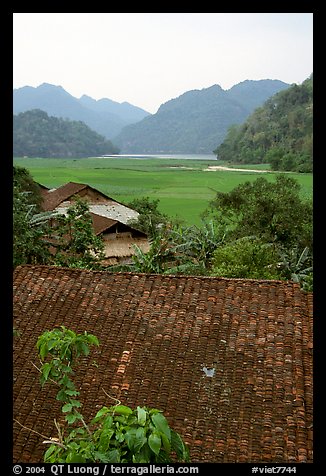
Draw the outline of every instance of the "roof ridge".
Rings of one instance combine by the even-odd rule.
[[[81,268],[75,268],[51,265],[40,265],[24,264],[16,267],[14,271],[19,268],[33,268],[52,269],[65,270],[71,272],[77,272],[77,271],[90,274],[92,273],[103,274],[133,276],[147,276],[167,278],[188,278],[205,280],[209,281],[216,280],[220,280],[232,282],[272,283],[276,284],[289,285],[295,287],[300,288],[300,284],[290,280],[265,279],[243,278],[234,278],[219,276],[194,275],[180,274],[171,274],[149,273],[129,271],[113,272],[101,270],[92,270]],[[308,294],[313,294],[311,293],[303,291],[300,289],[303,293]]]

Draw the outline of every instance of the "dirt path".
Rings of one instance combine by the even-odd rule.
[[[208,166],[208,168],[202,170],[205,171],[216,171],[220,170],[229,171],[247,172],[262,173],[270,173],[273,171],[269,170],[253,169],[235,168],[224,166]]]

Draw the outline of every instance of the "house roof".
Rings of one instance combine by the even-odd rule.
[[[89,210],[93,213],[111,219],[119,221],[124,224],[128,224],[132,220],[137,220],[139,213],[136,211],[124,205],[117,202],[110,203],[98,205],[93,204],[89,205]]]
[[[297,284],[290,282],[231,279],[204,277],[111,273],[55,267],[26,265],[14,269],[14,326],[21,335],[14,338],[14,418],[20,422],[14,424],[14,462],[41,462],[45,450],[41,437],[35,431],[47,436],[57,436],[53,421],[61,416],[60,403],[55,400],[57,388],[47,384],[42,390],[39,382],[38,359],[35,347],[38,335],[62,324],[78,333],[87,331],[98,336],[101,345],[81,361],[76,370],[75,380],[87,419],[93,417],[101,406],[113,404],[107,394],[130,406],[145,405],[163,410],[171,426],[189,443],[191,462],[312,462],[312,294],[302,292]]]
[[[101,192],[86,184],[71,182],[69,182],[55,189],[51,190],[44,196],[43,203],[43,209],[46,211],[54,210],[56,208],[63,202],[74,196],[74,195],[87,188],[96,191],[96,193],[102,196],[109,201],[113,201],[113,199],[107,196]]]
[[[61,213],[64,213],[68,209],[68,205],[64,203],[80,192],[86,189],[89,189],[95,192],[97,196],[101,196],[104,200],[99,204],[98,202],[94,203],[89,203],[89,210],[95,214],[114,220],[118,220],[122,223],[126,224],[131,220],[136,220],[140,216],[138,212],[111,198],[94,188],[86,184],[70,182],[56,189],[42,191],[42,199],[43,197],[42,208],[46,211],[57,210]]]
[[[98,235],[111,228],[120,222],[116,220],[111,219],[106,217],[95,214],[91,212],[90,214],[92,219],[92,222],[95,234]]]
[[[50,189],[46,195],[44,195],[42,207],[46,211],[54,210],[61,203],[74,195],[87,187],[88,185],[70,182],[58,188],[51,190]]]

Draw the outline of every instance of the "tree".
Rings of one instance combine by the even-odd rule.
[[[13,166],[13,183],[15,187],[22,192],[26,192],[27,203],[34,205],[35,211],[38,212],[41,210],[40,206],[42,201],[42,197],[40,192],[41,188],[33,179],[30,173],[26,168],[18,166]]]
[[[40,218],[45,214],[36,214],[36,205],[29,202],[29,196],[28,192],[24,192],[15,184],[13,191],[13,267],[25,264],[47,264],[50,258],[50,254],[46,243],[43,238],[47,232],[47,221]],[[47,218],[50,216],[47,213]]]
[[[224,219],[228,219],[228,223],[233,230],[231,235],[234,239],[254,235],[266,242],[278,243],[287,248],[297,245],[302,248],[306,246],[312,248],[312,202],[300,198],[300,187],[296,179],[283,175],[278,175],[275,182],[270,182],[263,178],[259,178],[252,182],[246,182],[238,186],[228,193],[218,192],[215,199],[211,203],[211,209]]]
[[[160,234],[160,230],[169,220],[168,216],[164,214],[158,210],[159,203],[159,199],[152,200],[148,197],[143,197],[134,200],[128,204],[129,207],[137,211],[139,215],[138,219],[130,222],[131,225],[144,232],[151,238],[153,239]]]
[[[181,226],[172,228],[170,234],[170,239],[172,243],[172,249],[174,254],[178,256],[180,264],[179,269],[186,273],[188,268],[190,272],[196,271],[200,274],[205,274],[210,266],[211,259],[215,250],[224,243],[227,235],[226,223],[210,221],[202,221],[202,227],[193,226],[191,227],[185,227]]]
[[[99,342],[96,336],[88,333],[78,334],[62,326],[51,331],[46,331],[38,338],[37,348],[42,364],[41,371],[41,382],[42,386],[49,382],[55,382],[60,388],[55,398],[62,403],[62,411],[65,416],[66,425],[62,428],[57,422],[58,438],[48,438],[44,443],[50,444],[44,456],[44,461],[50,463],[86,463],[90,462],[111,463],[167,463],[176,459],[180,461],[189,461],[189,450],[178,433],[169,427],[167,419],[160,410],[137,406],[135,410],[118,402],[115,406],[102,407],[88,425],[81,412],[82,403],[78,399],[80,394],[71,378],[74,372],[73,368],[76,360],[81,356],[87,356],[90,352],[90,346],[98,346]]]
[[[14,156],[49,157],[83,157],[117,153],[120,151],[109,140],[92,130],[87,125],[81,121],[73,121],[55,117],[49,116],[46,112],[39,109],[33,109],[14,116],[13,125],[13,150]]]
[[[93,269],[97,266],[99,262],[104,256],[103,251],[104,247],[102,239],[96,236],[93,227],[90,213],[88,203],[77,197],[75,203],[68,208],[66,214],[59,214],[55,216],[55,223],[49,237],[56,250],[54,258],[54,264],[61,266],[78,267]]]
[[[273,170],[290,170],[300,172],[312,172],[312,161],[313,155],[312,144],[313,122],[313,85],[312,78],[309,78],[300,85],[294,85],[277,93],[266,101],[263,106],[256,109],[241,125],[230,128],[224,140],[214,152],[222,160],[239,163],[271,163]],[[302,155],[306,156],[302,167]],[[278,154],[282,149],[282,155]]]
[[[311,251],[307,246],[302,251],[297,247],[288,250],[279,247],[278,254],[279,254],[278,261],[278,268],[279,268],[283,279],[290,279],[295,282],[299,283],[304,291],[313,291],[313,259]]]
[[[254,237],[244,237],[217,248],[213,255],[211,275],[232,278],[261,279],[280,279],[281,275],[277,267],[277,253],[275,247],[260,240]]]

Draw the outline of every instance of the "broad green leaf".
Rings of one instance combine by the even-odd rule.
[[[106,463],[114,462],[110,460],[109,456],[105,453],[98,451],[97,450],[94,454],[96,463],[97,462]]]
[[[80,345],[81,352],[86,356],[89,355],[90,351],[89,347],[85,342],[81,342]]]
[[[154,432],[150,434],[148,438],[148,444],[151,450],[157,455],[159,454],[161,446],[161,439],[158,433],[156,432]]]
[[[46,363],[42,366],[41,370],[42,374],[42,386],[46,382],[49,376],[50,370],[51,372],[52,367],[51,363]]]
[[[132,428],[125,433],[125,441],[127,442],[128,448],[132,451],[134,451],[135,442],[136,438],[136,429]]]
[[[45,342],[43,341],[40,346],[39,353],[41,360],[43,361],[46,356],[48,353],[48,351],[47,342]]]
[[[74,414],[68,414],[70,415],[66,415],[65,419],[68,423],[69,424],[73,424],[78,418],[78,416]]]
[[[55,347],[56,347],[58,340],[56,339],[52,339],[54,338],[50,339],[48,343],[48,347],[49,351],[53,349]]]
[[[57,448],[57,446],[53,444],[47,449],[47,450],[44,455],[44,459],[45,463],[48,457],[49,458]]]
[[[80,393],[75,390],[65,390],[65,393],[69,396],[76,396]]]
[[[171,432],[170,428],[166,419],[162,413],[156,413],[151,416],[151,418],[153,423],[159,432],[165,434],[168,439],[171,440]]]
[[[80,401],[74,400],[72,400],[70,401],[72,406],[78,408],[80,408],[82,405]]]
[[[87,338],[89,343],[94,345],[99,346],[99,341],[97,337],[91,334],[87,334]]]
[[[133,410],[129,407],[122,405],[116,405],[118,406],[111,407],[115,413],[123,415],[129,415],[133,413]]]
[[[62,412],[70,412],[72,410],[73,406],[71,403],[69,403],[65,404],[62,408]]]
[[[165,434],[161,432],[160,435],[162,440],[163,446],[167,454],[170,454],[171,450],[171,444],[170,440]]]
[[[72,453],[68,453],[68,454],[66,457],[66,462],[69,463],[85,463],[86,461],[84,457],[79,454],[75,452],[70,452]]]
[[[146,410],[138,406],[137,409],[137,413],[138,423],[142,426],[144,426],[146,422],[146,418],[147,414]]]
[[[133,463],[147,463],[151,462],[152,453],[148,445],[147,440],[146,442],[142,447],[139,452],[133,455],[132,460]]]
[[[141,428],[130,428],[125,434],[125,439],[130,450],[135,453],[138,453],[142,447],[147,441],[144,428],[140,427]]]
[[[106,416],[102,424],[104,429],[105,427],[106,429],[111,428],[113,423],[113,419],[111,415],[107,415],[109,416]]]
[[[99,442],[100,442],[99,448],[101,451],[105,451],[108,449],[110,440],[114,433],[114,430],[110,429],[109,429],[102,431]]]
[[[107,452],[107,462],[112,463],[119,463],[121,458],[121,457],[119,449],[114,449]]]
[[[94,418],[93,417],[92,423],[96,423],[99,420],[105,415],[111,411],[110,409],[105,406],[103,406],[97,413]]]
[[[172,430],[171,435],[171,443],[172,449],[176,452],[178,459],[182,460],[183,461],[189,461],[189,451],[187,447],[184,443],[181,437],[176,431]]]

